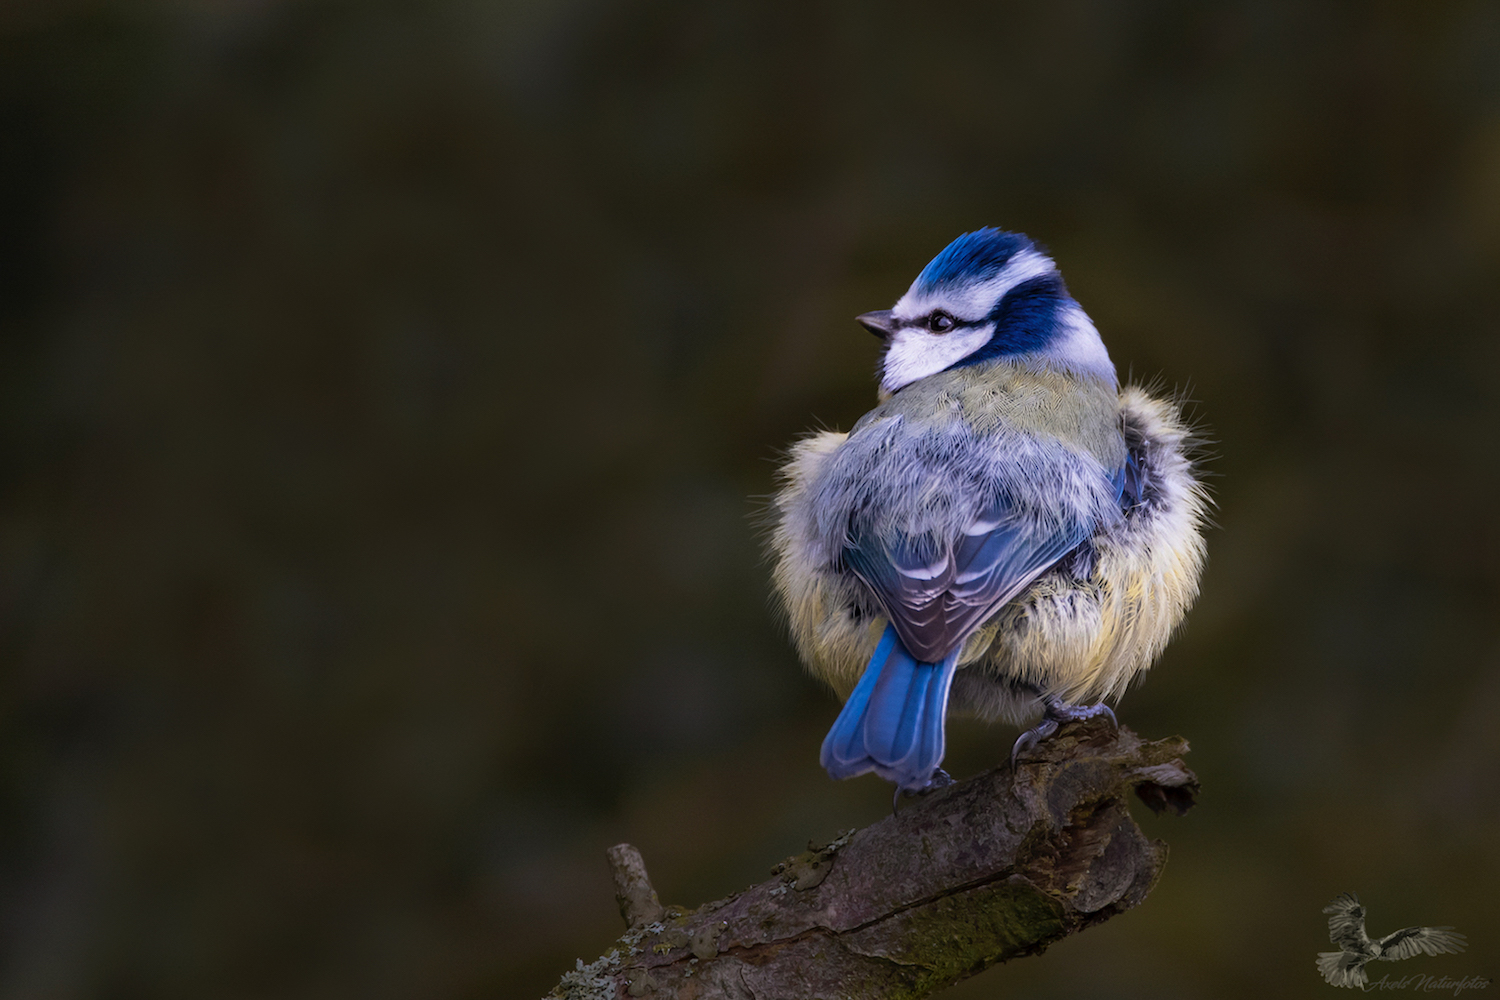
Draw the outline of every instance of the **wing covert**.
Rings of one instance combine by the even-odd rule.
[[[892,534],[884,538],[860,536],[843,552],[845,563],[869,586],[909,652],[923,662],[940,662],[953,652],[994,610],[1013,599],[1036,578],[1089,536],[1093,523],[1044,523],[1017,511],[1001,497],[952,540]]]

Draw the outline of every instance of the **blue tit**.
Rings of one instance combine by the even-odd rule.
[[[883,343],[877,405],[846,434],[824,430],[791,447],[773,507],[774,586],[804,663],[848,699],[822,746],[821,762],[835,780],[873,772],[910,792],[944,782],[945,719],[950,707],[990,720],[1023,721],[1042,709],[1042,721],[1016,743],[1017,752],[1067,720],[1101,713],[1158,656],[1196,596],[1206,552],[1202,536],[1209,501],[1190,460],[1193,437],[1177,405],[1120,382],[1094,324],[1068,292],[1054,262],[1024,236],[988,228],[958,237],[929,263],[893,308],[857,317]]]

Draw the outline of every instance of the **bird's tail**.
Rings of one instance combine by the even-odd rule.
[[[820,761],[833,779],[844,779],[871,771],[909,791],[925,788],[944,756],[946,706],[958,656],[958,649],[940,663],[925,663],[915,660],[898,638],[893,626],[888,625],[862,677],[823,742]]]
[[[1317,967],[1327,982],[1331,985],[1342,987],[1363,987],[1367,982],[1367,975],[1360,955],[1347,951],[1318,953]]]

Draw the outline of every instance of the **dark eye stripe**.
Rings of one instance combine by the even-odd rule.
[[[951,333],[963,329],[970,329],[982,326],[989,322],[988,318],[976,320],[964,320],[950,315],[953,325],[943,332]],[[898,320],[901,329],[915,328],[930,332],[928,328],[928,316],[922,316],[909,319]]]

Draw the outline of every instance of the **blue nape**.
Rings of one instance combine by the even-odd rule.
[[[871,771],[907,790],[924,789],[944,756],[946,706],[958,655],[957,649],[939,664],[916,661],[900,641],[893,626],[888,624],[867,668],[822,744],[821,762],[832,778],[843,779]]]

